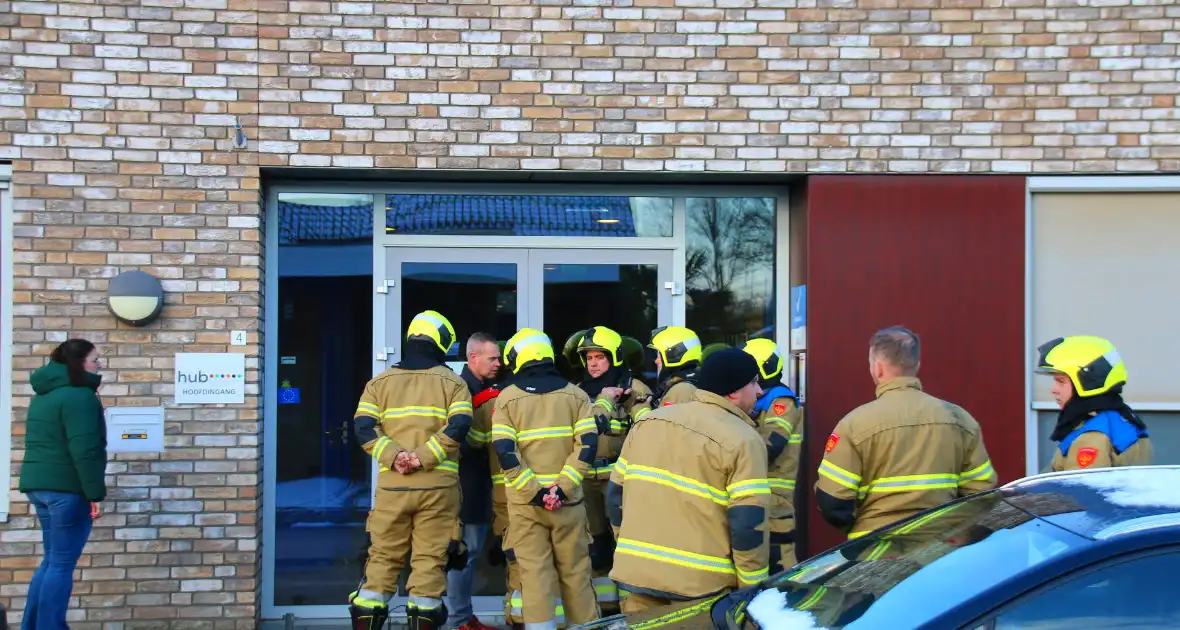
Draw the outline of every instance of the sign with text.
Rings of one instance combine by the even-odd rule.
[[[245,355],[241,353],[176,353],[175,358],[175,403],[180,404],[198,404],[243,403],[245,391]]]

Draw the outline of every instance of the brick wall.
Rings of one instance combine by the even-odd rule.
[[[15,160],[15,460],[20,461],[28,374],[69,330],[100,342],[107,357],[106,403],[169,406],[168,451],[163,457],[119,457],[109,470],[113,496],[82,561],[75,620],[140,626],[249,627],[257,611],[260,409],[255,397],[240,408],[184,410],[171,405],[171,357],[177,350],[227,350],[229,329],[261,330],[259,165],[451,169],[826,172],[1165,172],[1180,169],[1180,125],[1174,100],[1180,89],[1180,7],[1167,0],[1105,0],[1098,6],[1056,0],[727,0],[472,1],[403,3],[258,0],[102,0],[84,3],[0,0],[0,159]],[[118,270],[145,268],[164,279],[169,301],[161,321],[141,330],[115,324],[102,303],[106,283]],[[36,526],[16,493],[12,521],[0,527],[0,601],[19,610],[34,562]],[[236,119],[251,138],[247,150],[234,150],[228,137]],[[257,393],[257,363],[249,376]]]

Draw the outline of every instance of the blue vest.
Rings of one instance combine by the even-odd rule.
[[[1059,444],[1062,455],[1066,455],[1074,441],[1082,434],[1088,432],[1098,432],[1107,436],[1111,442],[1116,454],[1120,454],[1125,451],[1141,438],[1149,437],[1146,430],[1140,429],[1129,421],[1116,411],[1110,410],[1105,410],[1092,417],[1065,437]]]
[[[765,392],[763,396],[757,401],[751,414],[754,417],[768,410],[775,399],[785,397],[791,398],[798,407],[798,399],[795,393],[789,388],[782,385],[778,385]]]

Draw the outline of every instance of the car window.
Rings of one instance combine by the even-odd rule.
[[[1058,586],[1025,599],[994,619],[994,630],[1072,630],[1076,628],[1116,628],[1120,630],[1141,630],[1180,627],[1180,598],[1176,595],[1175,577],[1180,571],[1180,553],[1173,552],[1138,558],[1116,564],[1073,578],[1064,578]]]
[[[762,628],[775,627],[759,621],[755,608],[765,615],[778,609],[809,613],[817,628],[856,630],[895,627],[914,627],[932,620],[980,592],[1080,546],[1091,542],[1040,520],[995,492],[978,494],[870,534],[811,559],[771,579],[765,584],[776,591],[750,604],[751,615]],[[1058,513],[1080,508],[1074,504],[1053,497],[1039,500]]]

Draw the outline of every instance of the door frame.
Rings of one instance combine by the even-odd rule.
[[[683,289],[674,279],[674,256],[671,250],[599,249],[529,249],[528,254],[529,277],[527,298],[528,306],[528,326],[544,331],[544,265],[549,264],[603,265],[644,265],[653,264],[657,266],[657,326],[670,325],[682,325],[684,312]],[[680,324],[677,324],[675,297],[679,297]],[[561,340],[554,340],[555,345]]]

